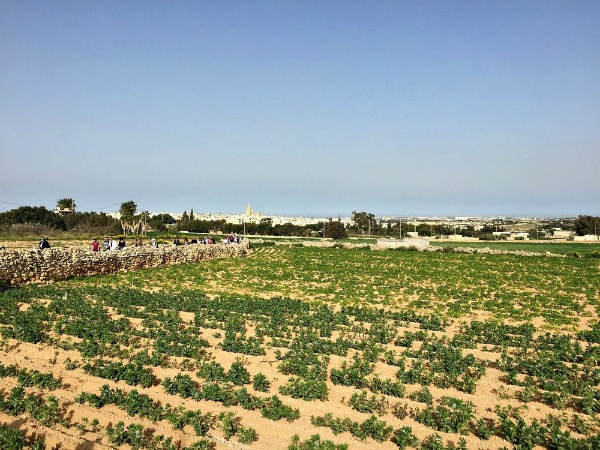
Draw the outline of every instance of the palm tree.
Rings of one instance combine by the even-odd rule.
[[[130,233],[137,235],[143,234],[146,230],[146,226],[145,225],[148,219],[149,215],[148,211],[143,211],[139,214],[137,214],[137,206],[134,201],[128,201],[121,204],[120,213],[120,221],[124,234]]]

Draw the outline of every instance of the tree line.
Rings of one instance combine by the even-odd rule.
[[[493,231],[504,231],[509,223],[488,224],[477,230],[472,224],[458,228],[443,224],[407,223],[398,219],[384,221],[376,218],[373,213],[353,211],[350,221],[346,226],[340,218],[307,225],[296,225],[289,223],[273,225],[271,217],[264,217],[257,223],[234,224],[228,223],[224,220],[201,220],[196,218],[193,211],[183,213],[181,219],[177,220],[171,215],[163,213],[152,215],[145,211],[138,212],[136,203],[131,200],[122,203],[119,210],[119,219],[102,212],[77,212],[75,201],[71,198],[57,200],[57,211],[51,211],[42,206],[22,206],[0,214],[0,229],[4,231],[17,231],[39,233],[49,230],[70,231],[94,234],[110,235],[123,234],[139,235],[146,231],[163,232],[226,233],[279,236],[322,237],[340,239],[350,236],[375,237],[406,237],[409,232],[428,237],[457,234],[467,237],[491,238]],[[558,225],[571,229],[576,235],[597,234],[600,230],[600,217],[580,215],[577,219],[557,222],[547,222],[543,228],[550,229]],[[532,229],[529,233],[535,239],[541,230]]]

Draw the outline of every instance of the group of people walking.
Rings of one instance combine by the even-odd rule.
[[[205,237],[200,239],[192,238],[191,241],[186,237],[181,241],[178,236],[175,236],[173,243],[174,246],[182,245],[195,244],[214,244],[218,242],[210,236]],[[241,237],[237,235],[226,235],[221,241],[222,244],[241,243]]]
[[[101,247],[100,242],[96,239],[93,240],[92,245],[92,249],[94,252],[105,251],[120,250],[126,248],[127,246],[125,239],[121,236],[118,241],[113,239],[111,236],[104,239]],[[181,242],[179,237],[175,236],[173,242],[173,246],[193,244],[214,244],[216,243],[215,239],[209,236],[199,239],[193,238],[190,242],[186,236]],[[241,237],[236,235],[228,235],[220,241],[224,244],[237,243],[237,244],[241,243]],[[139,237],[135,239],[135,247],[143,247],[143,241]],[[158,243],[155,238],[152,238],[150,245],[155,248],[158,247]],[[40,250],[42,244],[40,241]]]
[[[95,252],[120,250],[128,247],[123,236],[116,240],[111,237],[106,237],[101,244],[97,239],[93,239],[92,244],[92,251]],[[216,240],[209,236],[200,239],[194,238],[189,241],[186,236],[181,242],[178,236],[176,236],[173,241],[173,246],[192,244],[215,244]],[[226,244],[237,243],[237,244],[241,243],[241,237],[237,235],[227,235],[222,239],[221,243]],[[50,249],[50,244],[46,237],[41,237],[37,248],[40,250]],[[135,247],[143,247],[143,242],[141,238],[137,237],[135,240]],[[150,244],[153,247],[158,247],[158,243],[155,238],[152,238]]]
[[[102,246],[102,251],[107,251],[118,250],[122,249],[126,247],[126,243],[123,237],[119,238],[119,240],[114,240],[111,236],[104,239]],[[94,239],[92,243],[92,249],[95,253],[100,251],[100,244],[97,239]]]

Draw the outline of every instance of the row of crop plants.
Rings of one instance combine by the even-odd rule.
[[[497,319],[528,321],[542,316],[548,325],[565,328],[578,326],[581,318],[591,315],[590,306],[597,315],[600,311],[597,280],[600,275],[598,263],[593,259],[534,257],[520,257],[513,255],[494,255],[376,251],[295,247],[278,247],[274,252],[236,260],[236,264],[222,260],[208,261],[201,271],[195,265],[185,264],[168,268],[142,270],[134,275],[124,274],[79,281],[83,284],[104,285],[128,283],[140,287],[159,285],[170,291],[180,292],[182,285],[201,292],[225,295],[235,290],[273,296],[314,298],[320,301],[347,304],[382,304],[420,311],[426,309],[439,316],[461,318],[482,310],[488,311]]]

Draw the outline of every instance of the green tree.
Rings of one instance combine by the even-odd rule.
[[[589,235],[596,234],[600,233],[600,217],[591,216],[587,215],[581,215],[574,221],[574,229],[577,235]]]
[[[61,212],[71,212],[71,213],[75,212],[75,209],[76,205],[74,199],[70,198],[62,198],[57,201],[57,209]]]
[[[331,219],[325,225],[324,233],[326,238],[331,238],[336,240],[338,239],[342,239],[347,237],[347,231],[343,223],[338,218],[338,221],[334,221]]]
[[[112,217],[108,216],[104,213],[88,212],[73,212],[75,213],[63,215],[64,222],[67,230],[77,231],[91,233],[110,235],[119,233],[120,223]]]
[[[374,214],[369,213],[365,212],[359,212],[353,211],[351,219],[352,228],[358,232],[364,234],[365,232],[369,232],[374,234],[380,228],[375,218]]]
[[[269,217],[263,217],[265,218],[261,218],[259,224],[257,224],[257,233],[261,235],[271,235],[272,233],[272,219]]]
[[[131,200],[130,201],[124,202],[121,204],[119,212],[121,217],[125,217],[129,219],[133,218],[135,215],[137,211],[137,206],[135,202]]]
[[[39,207],[23,206],[0,214],[0,223],[11,225],[18,224],[37,225],[41,225],[56,229],[60,229],[64,230],[65,226],[63,218],[60,216],[42,206]]]
[[[166,225],[171,225],[176,223],[175,219],[169,214],[158,214],[149,218],[148,224],[152,230],[159,231],[163,231],[167,229]]]

